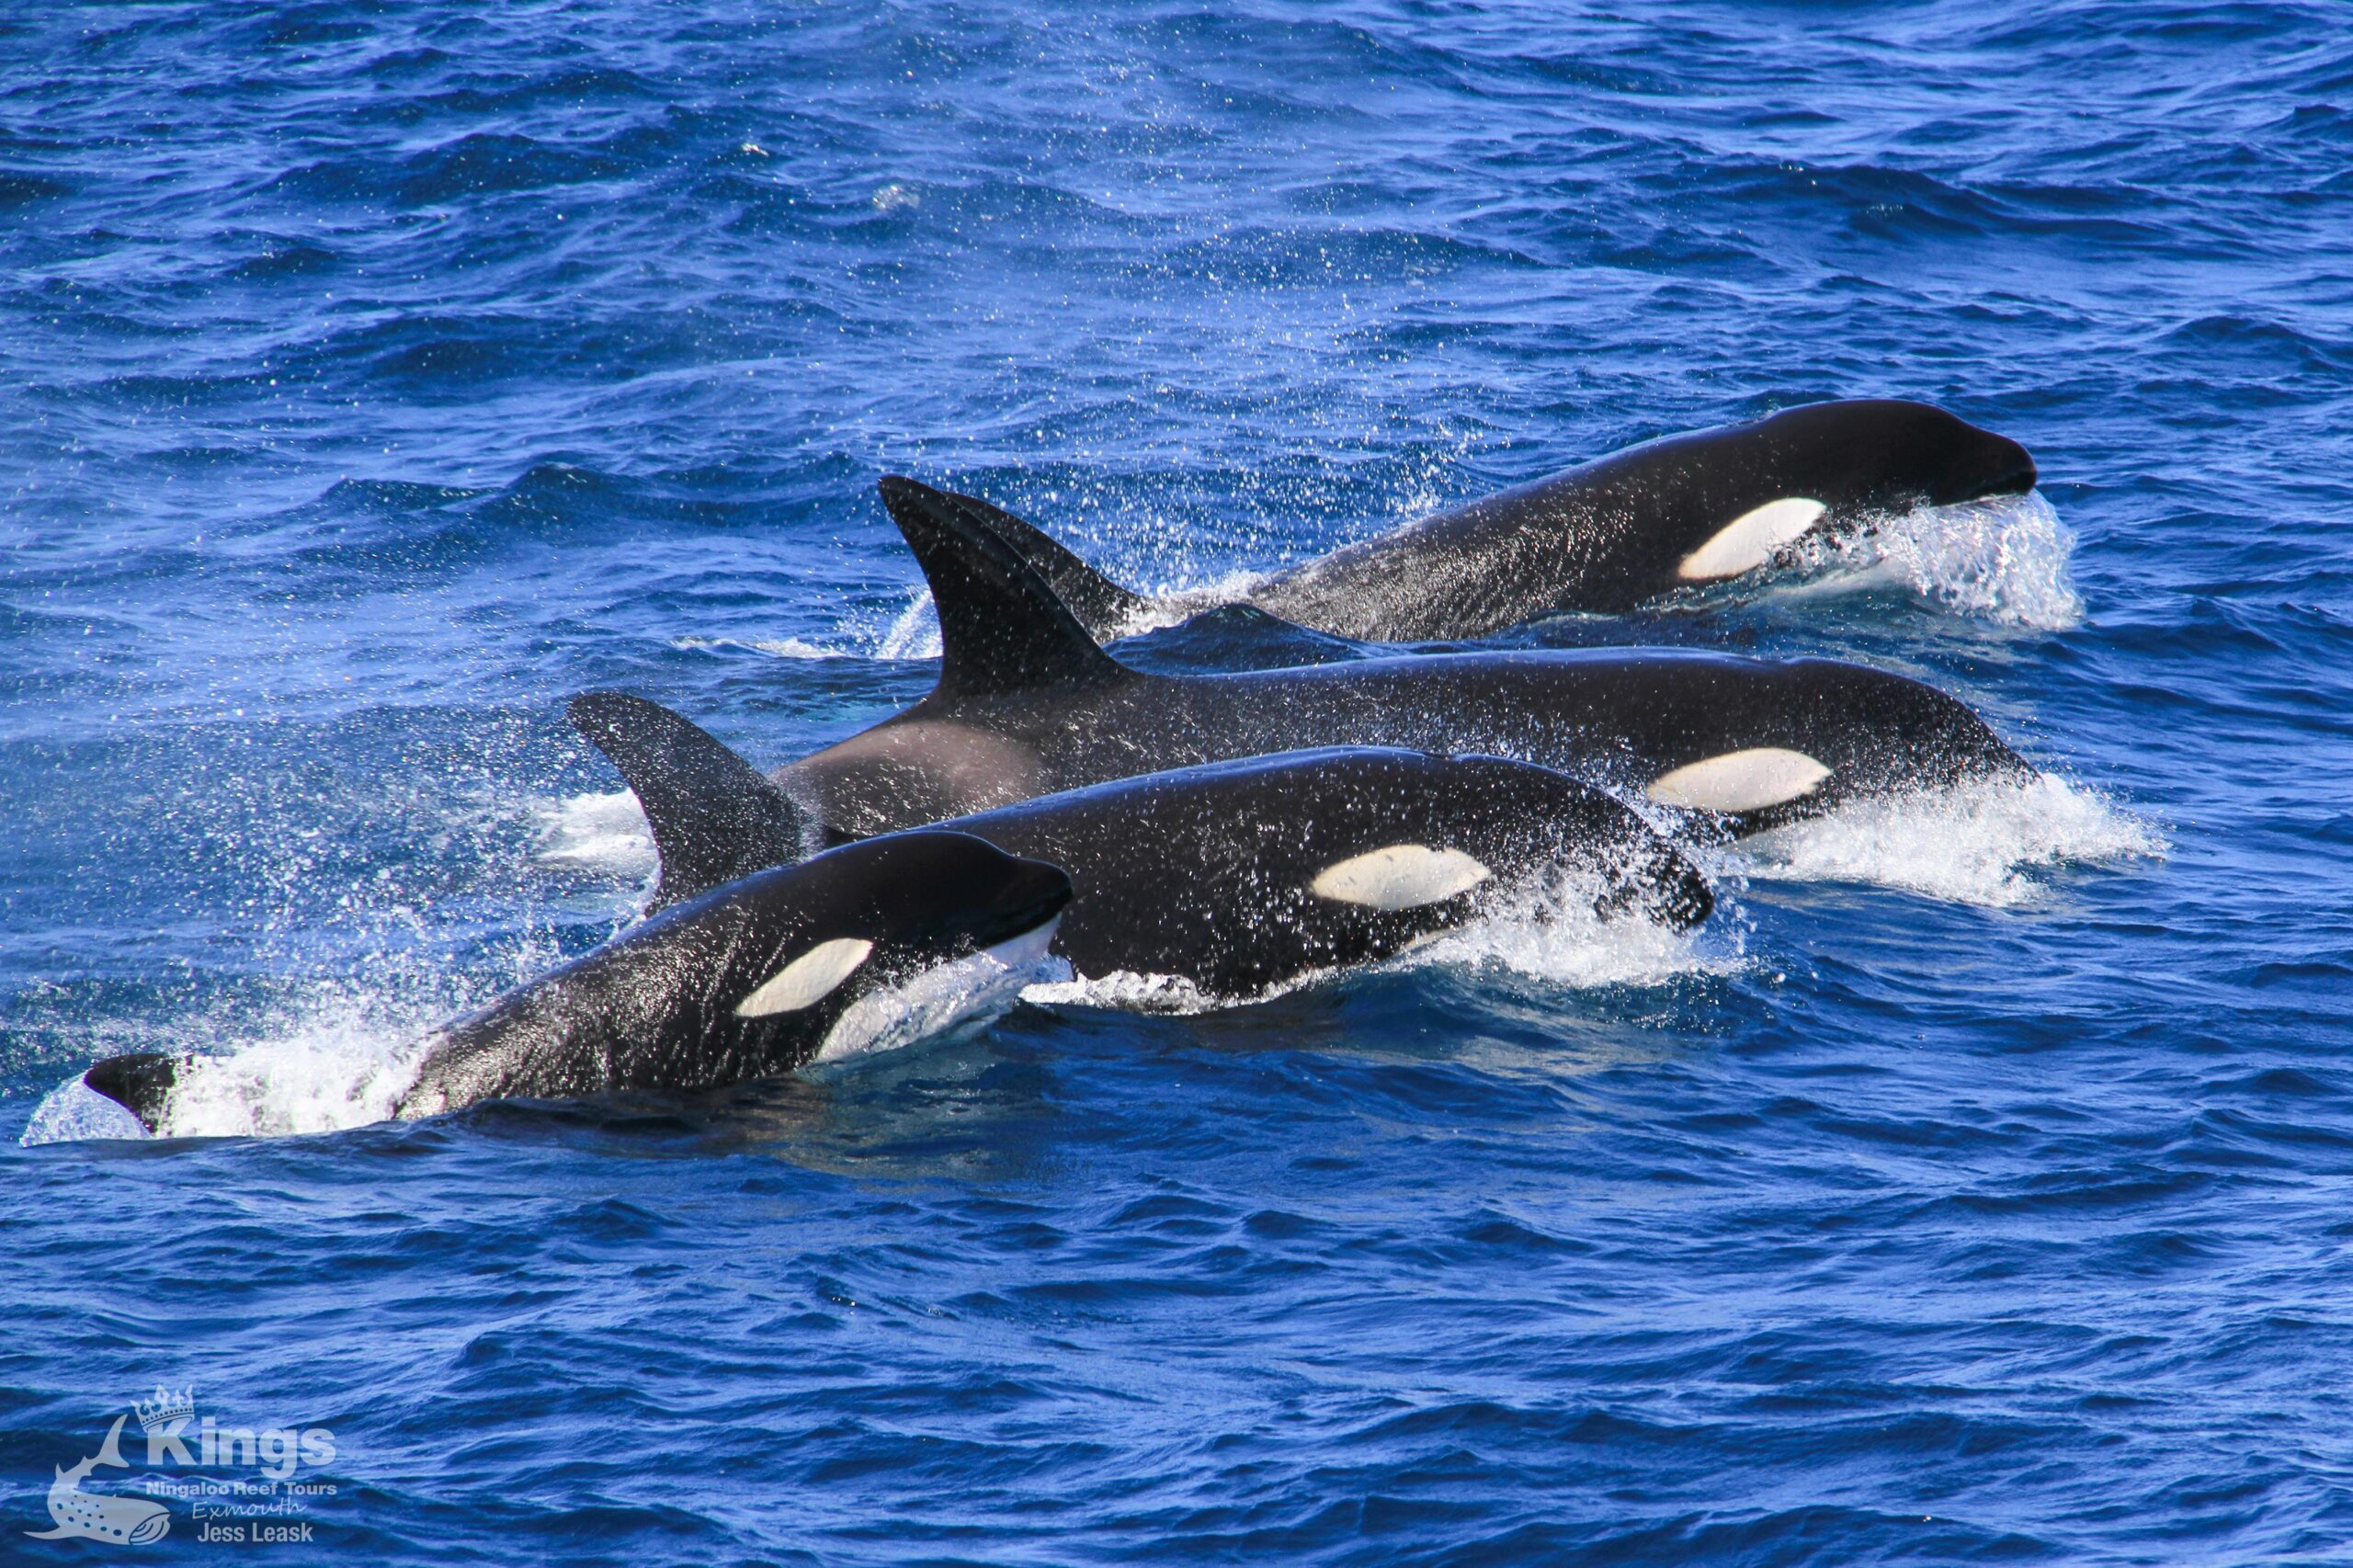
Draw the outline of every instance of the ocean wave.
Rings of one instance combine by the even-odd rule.
[[[1598,885],[1582,875],[1563,874],[1485,918],[1441,936],[1399,959],[1400,967],[1438,966],[1480,973],[1508,972],[1525,981],[1573,991],[1654,986],[1687,978],[1738,972],[1748,965],[1741,921],[1720,881],[1716,914],[1700,926],[1687,931],[1641,915],[1606,915],[1596,910]]]
[[[1750,837],[1732,851],[1733,861],[1759,882],[1853,881],[1901,889],[1944,900],[1992,907],[2033,905],[2050,895],[2047,872],[2067,865],[2099,865],[2165,856],[2170,846],[2158,827],[2094,790],[2045,774],[2027,785],[1984,782],[1849,804],[1837,812]]]
[[[860,653],[849,647],[810,642],[801,638],[767,639],[694,635],[672,638],[670,645],[681,651],[742,650],[778,658],[812,661],[826,661],[861,657]]]
[[[1870,518],[1853,530],[1808,536],[1790,549],[1776,565],[1722,585],[1686,591],[1671,602],[1699,608],[1770,599],[1787,602],[1888,590],[1909,595],[1956,617],[2038,631],[2064,631],[2081,623],[2085,608],[2072,580],[2075,536],[2040,492],[1940,507],[1918,507]]]

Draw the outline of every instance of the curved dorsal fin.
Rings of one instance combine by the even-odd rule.
[[[183,1059],[161,1052],[137,1052],[105,1059],[85,1071],[83,1081],[87,1087],[130,1110],[151,1134],[159,1131],[164,1111],[176,1083],[177,1070]]]
[[[1050,687],[1106,684],[1126,678],[1131,672],[1106,654],[1045,579],[993,529],[967,499],[892,475],[879,483],[884,503],[917,559],[931,589],[941,628],[943,653],[937,695],[974,698]]]
[[[1042,579],[1097,642],[1113,636],[1154,606],[1154,601],[1108,579],[1031,523],[974,496],[942,492],[991,530]]]
[[[756,872],[799,860],[803,853],[803,815],[783,790],[742,757],[688,720],[650,700],[618,692],[597,692],[574,698],[566,710],[574,727],[618,767],[645,812],[660,860],[660,878],[647,915]]]

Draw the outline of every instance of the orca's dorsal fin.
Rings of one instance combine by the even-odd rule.
[[[803,814],[781,789],[742,757],[686,718],[644,699],[613,691],[574,698],[567,713],[577,731],[617,767],[645,812],[660,860],[659,882],[646,911],[648,915],[761,870],[798,861],[802,856]]]
[[[85,1071],[83,1081],[86,1087],[130,1110],[151,1134],[159,1131],[164,1110],[172,1092],[182,1058],[160,1052],[138,1052],[104,1059]]]
[[[974,496],[941,492],[991,530],[1040,576],[1098,643],[1115,635],[1154,607],[1154,601],[1110,580],[1031,523]]]
[[[976,503],[894,475],[879,483],[884,503],[916,558],[931,589],[941,629],[942,658],[938,696],[979,697],[1047,688],[1109,684],[1127,678],[1132,673],[1106,654],[1046,580],[974,510]]]

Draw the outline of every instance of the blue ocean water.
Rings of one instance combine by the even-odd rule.
[[[1544,4],[411,5],[320,3],[0,8],[0,1537],[12,1562],[227,1551],[258,1503],[174,1491],[160,1544],[35,1541],[52,1481],[161,1384],[222,1426],[331,1433],[263,1561],[442,1562],[2325,1562],[2353,1556],[2353,28],[2321,3],[1705,5],[1571,15]],[[1859,813],[1715,862],[1723,911],[1697,945],[1537,925],[1242,1009],[1143,1014],[1090,992],[702,1107],[493,1108],[423,1124],[351,1125],[424,1028],[602,939],[631,915],[649,863],[619,783],[563,722],[566,696],[619,686],[672,703],[767,765],[864,726],[928,688],[924,603],[871,484],[894,471],[989,495],[1137,583],[1214,585],[1632,442],[1836,394],[1924,397],[2026,442],[2043,468],[2034,500],[1915,517],[1769,584],[1499,638],[1829,651],[1922,675],[1970,699],[2054,778],[2044,790]],[[57,1089],[102,1054],[186,1047],[241,1064],[199,1139],[61,1141]],[[1272,650],[1217,619],[1127,646],[1165,667],[1355,654],[1320,641]],[[88,1491],[258,1475],[153,1454],[136,1419]]]

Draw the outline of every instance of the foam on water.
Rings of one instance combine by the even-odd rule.
[[[415,1077],[425,1042],[416,1033],[389,1031],[369,1019],[356,1017],[316,1018],[299,1033],[256,1042],[227,1056],[202,1058],[182,1070],[159,1130],[165,1136],[277,1136],[329,1131],[385,1120]]]
[[[2157,828],[2089,789],[2047,775],[2025,785],[1984,782],[1851,804],[1833,813],[1753,836],[1730,852],[1730,860],[1758,881],[1869,882],[1967,903],[2004,908],[2031,903],[2047,895],[2048,885],[2033,872],[2067,864],[2096,864],[2165,855],[2168,846]]]
[[[57,1142],[115,1139],[136,1140],[149,1136],[145,1129],[127,1108],[88,1088],[78,1074],[49,1092],[35,1108],[19,1141],[25,1147]]]
[[[835,660],[861,656],[853,649],[830,647],[797,638],[747,640],[739,638],[689,635],[674,638],[671,646],[683,651],[703,651],[722,649],[745,649],[776,657],[814,661]]]
[[[1177,625],[1215,607],[1241,601],[1267,576],[1262,572],[1234,570],[1204,583],[1138,590],[1151,595],[1146,603],[1102,636],[1105,643]],[[940,632],[929,590],[918,590],[907,607],[878,632],[853,620],[845,624],[842,636],[851,646],[850,656],[911,661],[939,658],[941,652]],[[810,651],[788,655],[813,658],[846,655],[800,643]],[[764,652],[781,653],[777,644],[756,644]]]
[[[671,638],[671,646],[681,651],[744,650],[774,658],[816,662],[858,659],[910,662],[938,658],[942,649],[930,591],[917,587],[904,606],[885,617],[869,609],[847,614],[829,635],[817,641],[793,636],[767,640],[689,633]]]
[[[1774,578],[1774,591],[1786,595],[1856,592],[1897,587],[1956,614],[2038,630],[2065,630],[2080,623],[2085,609],[2071,579],[2075,535],[2040,492],[1949,506],[1921,507],[1877,520],[1859,529],[1836,536],[1811,536],[1793,548],[1791,565]]]
[[[286,1136],[337,1131],[387,1119],[414,1076],[430,1028],[443,1012],[398,1003],[343,987],[331,987],[286,1008],[254,1037],[236,1042],[189,1040],[184,1028],[172,1045],[189,1051],[159,1120],[158,1135],[168,1137]],[[148,1135],[131,1112],[88,1089],[78,1074],[45,1096],[20,1140],[27,1144],[94,1138],[141,1138]]]
[[[1058,979],[1036,981],[1024,988],[1020,999],[1036,1006],[1074,1006],[1134,1012],[1181,1015],[1204,1013],[1236,1005],[1233,1000],[1206,994],[1183,976],[1119,971],[1098,977],[1081,977],[1073,972]],[[1277,994],[1292,987],[1288,984],[1267,994]]]
[[[1133,637],[1180,624],[1191,618],[1224,605],[1242,602],[1271,574],[1265,572],[1235,569],[1206,582],[1185,585],[1164,585],[1152,590],[1147,601],[1112,629],[1103,641]]]
[[[1717,910],[1708,923],[1684,931],[1639,915],[1605,915],[1596,909],[1599,887],[1586,875],[1565,871],[1542,889],[1495,909],[1487,917],[1427,942],[1395,960],[1403,966],[1436,965],[1472,970],[1502,970],[1553,986],[1575,990],[1659,985],[1686,976],[1735,972],[1747,963],[1738,916],[1719,882]]]

